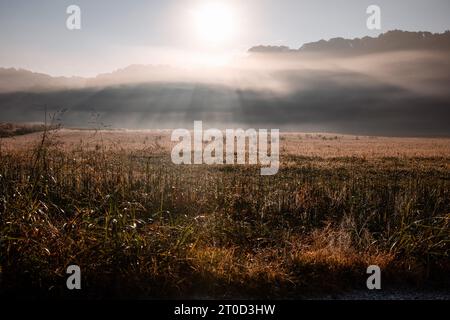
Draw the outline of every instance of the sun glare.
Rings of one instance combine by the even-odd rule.
[[[193,11],[194,24],[196,33],[200,41],[207,44],[220,45],[229,42],[235,34],[236,28],[236,19],[235,12],[233,12],[232,8],[224,3],[218,2],[210,2],[202,5]]]

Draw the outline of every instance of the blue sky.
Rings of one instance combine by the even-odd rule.
[[[378,4],[382,10],[382,32],[393,29],[440,32],[450,29],[450,0],[419,1],[415,0],[318,0],[314,1],[294,0],[221,0],[232,8],[239,20],[239,30],[226,46],[212,49],[204,47],[194,38],[189,13],[194,8],[209,0],[165,0],[156,1],[130,0],[126,1],[112,0],[37,0],[33,1],[17,0],[0,0],[0,67],[21,67],[54,75],[94,75],[100,72],[105,72],[134,63],[165,64],[175,61],[192,61],[185,57],[197,55],[198,59],[202,59],[202,53],[213,55],[228,52],[244,52],[253,45],[264,44],[285,45],[296,48],[307,42],[340,36],[350,38],[365,36],[376,36],[381,31],[371,31],[366,28],[366,8],[371,4]],[[66,9],[71,3],[80,6],[82,14],[82,29],[78,31],[68,31],[64,25],[67,18]]]

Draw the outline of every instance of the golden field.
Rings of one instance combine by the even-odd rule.
[[[3,294],[23,296],[72,296],[65,288],[66,267],[74,263],[81,267],[83,279],[82,295],[90,297],[136,297],[157,298],[168,297],[285,298],[366,288],[366,267],[373,264],[381,266],[384,287],[448,287],[450,264],[450,138],[391,138],[312,133],[285,133],[280,136],[280,172],[274,176],[260,176],[256,166],[204,165],[173,165],[170,158],[170,131],[82,130],[62,129],[3,138],[0,145],[0,236],[1,289]]]

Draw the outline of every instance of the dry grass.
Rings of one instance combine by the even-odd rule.
[[[450,156],[450,138],[399,138],[356,136],[336,134],[312,133],[281,133],[280,153],[284,156],[316,157],[324,159],[334,158],[353,157],[364,159],[401,158],[446,158]],[[95,150],[101,146],[107,150],[115,151],[120,150],[131,152],[145,151],[149,154],[160,153],[169,153],[173,145],[170,141],[170,131],[166,130],[155,131],[137,130],[104,130],[100,131],[88,130],[60,129],[56,135],[59,139],[60,147],[67,151],[82,147],[86,150]],[[36,133],[3,140],[3,147],[11,151],[18,150],[30,150],[41,138],[41,133]]]
[[[82,268],[83,284],[82,295],[90,297],[245,297],[278,298],[303,296],[311,293],[365,287],[367,265],[377,264],[382,268],[384,284],[449,284],[450,224],[450,194],[449,141],[445,139],[402,139],[341,137],[325,140],[323,136],[283,135],[282,166],[277,176],[261,177],[257,168],[249,166],[176,166],[171,163],[169,155],[170,145],[167,132],[142,132],[61,130],[47,135],[45,139],[39,133],[3,140],[0,160],[0,242],[2,282],[1,287],[4,294],[24,296],[63,296],[72,294],[65,289],[65,268],[70,264],[77,264]]]

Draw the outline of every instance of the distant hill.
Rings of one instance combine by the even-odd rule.
[[[115,85],[157,82],[195,82],[200,80],[200,73],[186,71],[176,67],[152,65],[131,65],[124,68],[90,78],[74,77],[55,77],[22,69],[8,68],[0,68],[0,93],[23,92],[35,92],[115,86]],[[303,53],[315,56],[327,55],[333,57],[342,57],[387,52],[413,50],[431,50],[437,52],[450,52],[450,31],[440,34],[435,34],[428,32],[410,32],[394,30],[383,34],[376,38],[367,37],[354,39],[335,38],[327,41],[323,40],[305,44],[298,49],[294,49],[284,46],[256,46],[248,50],[250,53],[271,55],[284,54],[299,56]]]
[[[46,74],[33,72],[28,70],[11,68],[0,68],[0,93],[23,92],[33,92],[52,91],[74,89],[80,89],[94,87],[103,87],[136,83],[143,83],[155,81],[180,81],[182,74],[179,69],[168,66],[138,65],[131,65],[124,68],[113,71],[109,73],[100,74],[95,77],[90,78],[76,77],[53,77]]]
[[[87,79],[86,84],[90,87],[100,87],[124,84],[143,83],[155,81],[179,81],[181,73],[179,69],[174,67],[163,65],[144,65],[134,64],[121,69],[118,69],[109,73],[98,74],[96,77]]]
[[[57,90],[73,88],[82,88],[85,84],[85,79],[78,77],[53,77],[47,74],[37,73],[23,69],[7,68],[0,68],[0,93],[23,91],[34,91]]]
[[[450,117],[450,32],[438,33],[390,31],[377,37],[348,40],[340,38],[306,44],[298,49],[276,46],[252,48],[250,56],[242,58],[234,65],[222,68],[181,68],[165,66],[134,65],[90,78],[57,78],[24,70],[0,69],[0,122],[14,123],[44,121],[46,114],[57,114],[58,123],[71,127],[104,127],[139,129],[189,128],[195,120],[205,121],[210,127],[223,128],[244,127],[316,132],[321,131],[369,135],[424,136],[450,136],[448,121]],[[11,127],[6,126],[6,132],[10,135]]]
[[[257,46],[249,49],[249,53],[308,53],[345,54],[365,54],[406,50],[427,50],[450,51],[450,31],[440,34],[435,34],[428,32],[411,32],[395,30],[382,34],[376,38],[367,37],[351,39],[335,38],[328,40],[322,40],[305,44],[298,49],[293,49],[283,46]]]

